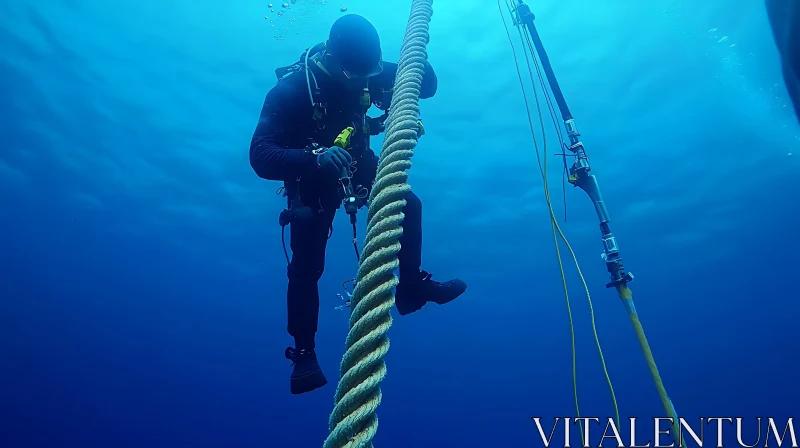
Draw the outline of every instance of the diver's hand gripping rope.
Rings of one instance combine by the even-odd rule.
[[[386,133],[375,182],[369,198],[367,233],[351,302],[350,328],[346,341],[346,350],[340,366],[341,376],[335,397],[335,405],[330,418],[330,433],[324,444],[324,448],[370,448],[378,425],[376,410],[381,401],[380,383],[386,374],[386,367],[383,359],[389,348],[388,331],[392,323],[390,311],[394,303],[394,288],[398,282],[393,272],[398,266],[399,239],[402,234],[403,208],[406,203],[404,197],[410,190],[406,170],[410,168],[413,150],[417,143],[419,127],[417,119],[419,111],[418,103],[429,35],[429,24],[432,14],[432,0],[414,0],[401,50],[389,116],[386,125]]]

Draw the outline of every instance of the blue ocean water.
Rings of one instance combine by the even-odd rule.
[[[285,266],[277,217],[284,204],[276,183],[258,179],[248,164],[248,147],[264,97],[275,82],[273,69],[294,62],[305,48],[322,40],[343,6],[370,19],[381,34],[385,59],[397,60],[411,2],[297,0],[286,8],[263,1],[206,3],[185,1],[7,0],[0,3],[0,206],[0,447],[314,447],[325,439],[348,321],[337,294],[357,269],[346,216],[338,215],[328,251],[317,340],[319,358],[331,384],[308,395],[290,396],[284,348],[292,343],[285,330]],[[637,276],[630,286],[668,391],[682,417],[788,417],[797,412],[797,249],[800,128],[790,106],[762,2],[666,0],[592,2],[530,1],[541,35],[600,182],[627,267]],[[427,132],[415,152],[409,182],[424,204],[424,267],[440,279],[462,277],[471,286],[457,302],[394,318],[376,447],[541,446],[532,417],[575,416],[570,329],[547,209],[512,51],[495,1],[435,1],[428,53],[439,79],[438,94],[420,105]],[[665,415],[627,316],[607,281],[595,212],[583,192],[567,187],[565,223],[558,147],[551,141],[546,153],[555,208],[589,285],[598,333],[623,418]],[[578,393],[581,416],[613,417],[613,407],[592,334],[590,308],[569,255],[565,260],[576,339]]]

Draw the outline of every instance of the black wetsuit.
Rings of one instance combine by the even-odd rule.
[[[793,103],[798,120],[800,120],[800,0],[766,0],[767,11],[776,44],[780,53],[784,78],[788,92]]]
[[[307,148],[311,142],[330,148],[341,131],[350,125],[356,129],[348,149],[356,163],[351,184],[370,189],[375,178],[378,158],[369,147],[369,133],[376,134],[375,130],[365,134],[362,122],[367,108],[360,103],[363,88],[346,91],[313,63],[308,64],[318,84],[321,99],[325,106],[325,115],[319,119],[314,118],[315,108],[311,102],[305,69],[296,70],[283,77],[267,94],[250,147],[251,166],[261,178],[284,181],[289,202],[298,194],[301,204],[311,208],[312,218],[290,224],[292,257],[288,269],[288,331],[295,339],[297,348],[313,349],[318,320],[319,304],[318,281],[323,273],[326,246],[335,213],[342,200],[336,177],[322,173],[317,166],[316,157]],[[422,218],[422,203],[414,194],[410,193],[407,197],[399,257],[400,281],[419,275],[421,266]],[[382,74],[369,79],[368,86],[372,102],[384,109],[388,108],[397,67],[394,63],[385,62]],[[427,64],[422,82],[421,99],[432,97],[438,88],[434,70]],[[409,312],[421,308],[424,303],[401,303],[398,295],[397,306]]]

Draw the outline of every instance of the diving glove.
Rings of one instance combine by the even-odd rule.
[[[345,168],[349,168],[352,162],[352,158],[348,151],[336,146],[334,146],[316,153],[316,161],[317,165],[323,172],[337,175],[341,173]]]

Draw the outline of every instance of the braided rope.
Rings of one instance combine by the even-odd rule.
[[[414,0],[401,51],[389,115],[375,183],[370,194],[367,231],[351,303],[350,329],[346,341],[346,350],[340,365],[341,376],[335,396],[335,405],[329,421],[330,433],[324,444],[324,448],[370,448],[378,426],[376,412],[382,397],[380,384],[386,373],[384,358],[389,349],[388,331],[392,323],[390,311],[395,301],[393,290],[398,282],[394,272],[398,266],[399,240],[402,234],[403,208],[406,204],[405,195],[412,190],[406,181],[418,135],[419,98],[429,33],[429,24],[432,14],[432,0]]]

